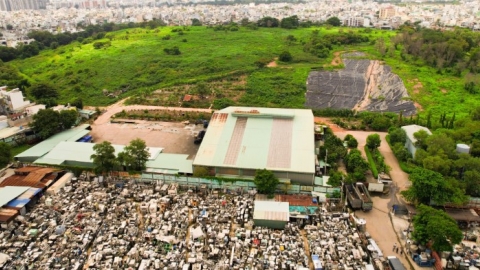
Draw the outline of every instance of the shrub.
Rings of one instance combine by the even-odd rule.
[[[370,168],[374,177],[377,178],[378,176],[378,172],[377,167],[373,158],[372,153],[371,153],[369,148],[365,145],[364,149],[367,156],[368,162],[370,166]]]
[[[287,51],[283,51],[279,56],[279,60],[283,62],[291,62],[293,59],[292,55]]]

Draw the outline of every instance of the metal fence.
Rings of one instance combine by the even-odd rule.
[[[248,191],[256,188],[256,187],[253,181],[245,180],[225,181],[214,179],[210,179],[194,177],[169,175],[149,173],[142,173],[141,178],[135,180],[139,182],[145,182],[160,181],[164,183],[178,183],[179,185],[190,186],[197,186],[206,185],[206,187],[213,189],[228,189]],[[282,183],[277,186],[277,191],[292,194],[311,194],[312,191],[330,194],[337,192],[340,192],[340,188],[336,187],[312,186],[308,186],[292,184],[284,184]]]

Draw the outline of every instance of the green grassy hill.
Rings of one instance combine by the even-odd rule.
[[[276,28],[261,28],[256,30],[240,27],[238,31],[216,31],[212,28],[202,27],[181,28],[177,27],[163,27],[155,29],[145,29],[137,28],[108,33],[104,39],[93,41],[87,44],[74,43],[52,50],[43,51],[36,57],[11,62],[19,71],[32,82],[49,82],[57,86],[60,92],[60,101],[66,103],[80,96],[86,105],[98,106],[110,104],[125,96],[136,96],[129,102],[156,105],[180,105],[184,94],[196,94],[196,83],[203,82],[208,90],[204,97],[196,98],[189,104],[184,105],[207,107],[215,99],[240,105],[259,106],[303,107],[306,79],[310,70],[318,67],[339,68],[330,66],[333,56],[333,52],[328,59],[321,59],[303,50],[303,43],[307,41],[314,30],[320,30],[320,36],[333,33],[353,31],[369,37],[370,42],[361,45],[335,46],[332,51],[358,50],[367,52],[372,58],[380,58],[373,41],[380,37],[385,39],[388,47],[390,37],[394,36],[396,32],[375,30],[368,33],[361,29],[333,28],[306,28],[291,30]],[[439,74],[433,68],[425,67],[419,63],[401,61],[398,51],[383,58],[403,79],[413,98],[425,109],[432,109],[437,112],[455,110],[466,113],[475,105],[479,104],[478,100],[470,97],[463,89],[463,79]],[[293,62],[287,63],[278,62],[278,66],[273,68],[258,68],[255,62],[261,59],[273,61],[283,51],[289,51],[293,57]],[[111,46],[95,49],[93,44],[98,41],[111,42]],[[168,55],[163,50],[178,47],[181,55]],[[104,89],[118,97],[110,97],[104,94]],[[297,41],[287,41],[288,35],[293,35]],[[416,79],[423,84],[419,88]]]

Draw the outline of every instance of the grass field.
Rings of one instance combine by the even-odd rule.
[[[372,58],[381,59],[372,42],[353,46],[336,46],[328,59],[322,59],[303,51],[303,45],[314,30],[319,30],[321,35],[350,31],[358,32],[374,40],[383,36],[388,46],[390,37],[394,36],[397,32],[376,30],[365,34],[363,29],[331,28],[306,28],[291,30],[276,28],[261,28],[256,31],[241,27],[239,31],[215,31],[211,28],[203,27],[163,27],[155,29],[129,29],[107,34],[107,38],[99,41],[111,41],[111,46],[95,50],[93,42],[86,44],[75,43],[52,50],[42,51],[39,56],[12,62],[31,82],[50,82],[59,88],[61,103],[71,102],[75,97],[81,97],[85,105],[98,106],[110,104],[126,96],[137,96],[129,102],[156,105],[182,105],[207,107],[216,99],[228,99],[239,105],[254,106],[303,107],[306,87],[305,82],[311,68],[335,68],[330,65],[333,58],[333,51],[364,51]],[[400,52],[396,50],[395,54],[383,58],[404,81],[413,99],[425,110],[432,110],[436,113],[456,111],[459,115],[468,113],[471,108],[480,104],[479,99],[463,90],[464,79],[437,73],[435,69],[423,66],[419,63],[402,61],[399,56]],[[259,68],[254,63],[261,59],[273,60],[283,51],[289,51],[293,57],[293,61],[289,63],[277,62],[277,67]],[[185,94],[195,94],[195,85],[199,82],[205,82],[209,90],[206,96],[192,100],[192,104],[181,104]],[[168,55],[163,51],[177,46],[182,53],[179,55]],[[286,37],[292,34],[298,41],[288,42]]]

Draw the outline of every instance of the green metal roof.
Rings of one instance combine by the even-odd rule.
[[[74,142],[86,135],[91,131],[86,129],[91,126],[87,124],[84,124],[77,127],[67,130],[66,130],[54,135],[47,139],[39,143],[25,151],[15,156],[15,158],[28,157],[40,158],[46,154],[61,142]]]
[[[90,158],[95,152],[93,148],[95,145],[94,143],[61,141],[44,156],[34,161],[34,163],[41,164],[59,165],[68,162],[73,162],[87,164],[90,164],[86,166],[94,166],[92,161]],[[188,155],[176,154],[167,154],[161,153],[162,149],[149,147],[149,151],[152,159],[146,162],[147,171],[165,173],[166,170],[171,174],[176,174],[177,172],[184,173],[192,173],[192,160],[187,160]],[[124,147],[123,145],[112,145],[115,150],[115,155],[123,151]]]
[[[178,154],[161,153],[153,160],[147,161],[146,165],[147,169],[147,172],[157,172],[160,170],[167,170],[172,171],[172,169],[177,171],[181,173],[193,173],[193,160],[188,160],[188,155]]]
[[[93,164],[90,156],[95,153],[93,147],[96,145],[93,143],[83,142],[61,141],[52,149],[45,155],[38,159],[34,161],[34,163],[41,164],[47,164],[58,165],[68,161],[72,162],[91,163]],[[117,154],[123,150],[124,146],[118,145],[112,145],[115,149],[115,154]]]
[[[290,172],[315,173],[314,120],[312,110],[303,109],[252,108],[248,107],[228,107],[215,113],[210,121],[207,131],[198,151],[193,164],[200,166],[225,167],[249,169],[265,169]]]
[[[7,186],[5,187],[0,188],[0,207],[4,206],[5,205],[19,196],[29,189],[31,187],[27,187]]]

